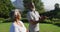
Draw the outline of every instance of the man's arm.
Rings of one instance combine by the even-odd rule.
[[[35,21],[34,18],[31,13],[28,13],[27,16],[28,20],[32,25],[33,23],[33,25],[38,23],[38,21]]]
[[[30,23],[34,25],[40,22],[38,21],[30,20]]]

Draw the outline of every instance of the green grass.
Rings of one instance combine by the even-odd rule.
[[[60,32],[60,27],[57,26],[52,24],[48,24],[40,23],[40,32]],[[1,23],[0,26],[0,32],[9,32],[10,27],[11,23]],[[24,23],[27,28],[28,28],[28,23]]]

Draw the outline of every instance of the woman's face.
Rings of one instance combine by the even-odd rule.
[[[20,15],[19,11],[15,11],[14,14],[14,19],[16,20],[20,20],[21,18],[21,13]]]

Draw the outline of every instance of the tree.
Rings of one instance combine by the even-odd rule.
[[[11,3],[10,0],[0,0],[0,14],[1,16],[0,17],[7,18],[9,17],[9,12],[14,8]]]
[[[42,2],[40,1],[42,0],[33,0],[34,3],[37,11],[40,13],[43,13],[44,11],[44,6]]]
[[[59,3],[56,3],[54,6],[54,10],[51,10],[48,12],[43,13],[43,15],[48,16],[51,21],[53,18],[56,18],[60,19],[60,10]]]
[[[42,0],[24,0],[23,3],[24,1],[24,5],[25,9],[23,13],[24,14],[23,17],[25,17],[27,12],[28,6],[30,5],[27,5],[31,2],[33,2],[35,5],[36,10],[40,13],[40,14],[46,12],[44,10],[44,6],[42,2],[40,1]]]
[[[34,2],[36,9],[39,13],[43,13],[44,11],[44,6],[42,2],[40,1],[42,0],[24,0],[24,4],[25,8],[29,8],[27,6],[28,3],[29,5],[29,2]]]

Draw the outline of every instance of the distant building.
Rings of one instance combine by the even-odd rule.
[[[15,6],[17,8],[21,9],[23,12],[24,9],[23,0],[17,0],[13,2],[12,1],[13,6]]]

